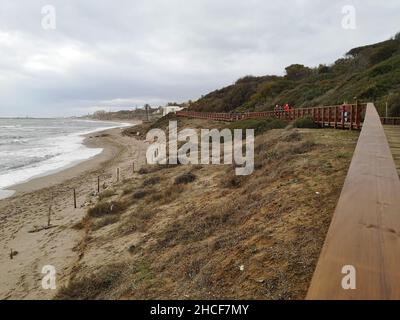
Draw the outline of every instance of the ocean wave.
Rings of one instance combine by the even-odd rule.
[[[25,136],[17,135],[2,135],[1,134],[0,139],[23,139],[24,137]]]
[[[25,159],[21,162],[17,164],[11,165],[7,168],[10,170],[13,170],[21,168],[28,166],[32,166],[39,163],[47,160],[61,155],[60,153],[56,154],[50,154],[42,156],[37,156]]]
[[[113,128],[127,126],[132,124],[110,123],[98,123],[100,125],[92,128],[82,127],[73,128],[76,132],[67,132],[72,129],[63,127],[60,121],[60,126],[55,133],[49,132],[49,129],[53,130],[54,128],[49,126],[43,131],[46,136],[41,138],[36,135],[32,137],[30,132],[34,129],[32,125],[26,126],[28,130],[25,128],[20,128],[21,134],[9,135],[20,139],[9,139],[8,144],[10,148],[3,149],[0,155],[0,190],[32,179],[36,177],[43,176],[76,164],[79,162],[92,158],[102,152],[102,148],[88,148],[83,145],[84,135]],[[22,134],[30,140],[22,147],[16,145],[22,141]],[[5,144],[4,135],[0,139],[0,144]],[[39,132],[35,130],[35,134]]]

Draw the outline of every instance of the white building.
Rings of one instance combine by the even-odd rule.
[[[165,116],[170,113],[177,113],[175,112],[180,111],[184,109],[183,107],[177,106],[164,106],[166,107],[162,107],[163,111],[163,116]]]

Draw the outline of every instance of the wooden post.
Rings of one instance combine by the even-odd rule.
[[[48,213],[48,217],[47,226],[50,227],[51,223],[51,205],[50,203]]]
[[[321,127],[324,128],[325,126],[325,107],[322,107],[322,114]]]
[[[97,181],[97,192],[100,193],[100,176],[98,176]]]
[[[117,182],[119,182],[119,168],[117,168]]]
[[[331,119],[331,107],[328,107],[328,126],[330,129]]]
[[[385,116],[387,119],[388,115],[388,102],[386,102]]]
[[[338,108],[340,107],[335,107],[334,120],[334,128],[337,129],[338,125]]]
[[[354,106],[352,104],[350,107],[350,130],[353,130],[353,110]]]
[[[76,195],[76,191],[74,187],[73,191],[74,199],[74,207],[76,210],[77,206]]]
[[[343,109],[341,113],[342,113],[342,120],[341,118],[342,129],[345,129],[345,119],[346,107],[347,106],[343,105]]]

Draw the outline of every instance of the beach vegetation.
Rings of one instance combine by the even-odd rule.
[[[183,184],[188,184],[195,181],[196,179],[196,175],[195,175],[191,172],[186,172],[176,177],[174,182],[176,185]]]
[[[95,217],[93,218],[101,217],[107,215],[111,215],[118,214],[122,213],[125,209],[125,205],[122,202],[116,201],[107,202],[103,201],[98,202],[95,206],[88,209],[87,213],[89,217]]]
[[[318,126],[313,119],[314,118],[308,117],[303,117],[305,118],[300,118],[295,121],[294,120],[293,126],[296,128],[318,128]]]

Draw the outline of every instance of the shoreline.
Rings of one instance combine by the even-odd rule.
[[[121,180],[125,177],[132,175],[132,163],[135,162],[136,171],[145,161],[146,143],[120,134],[122,128],[114,128],[86,135],[84,142],[87,147],[102,147],[104,151],[94,157],[69,168],[13,186],[18,191],[13,196],[0,200],[0,248],[0,299],[52,299],[57,290],[45,290],[41,287],[42,271],[43,266],[50,265],[55,267],[57,274],[57,289],[61,286],[66,285],[73,274],[78,261],[82,258],[79,254],[79,249],[85,232],[74,227],[81,222],[86,215],[87,209],[98,201],[97,188],[97,177],[101,177],[101,190],[114,187],[116,183],[115,174],[116,168],[120,168]],[[77,208],[74,208],[73,195],[72,189],[76,189],[77,201]],[[51,215],[51,228],[43,229],[47,224],[49,211]],[[10,251],[17,252],[16,256],[10,257]]]
[[[101,152],[87,159],[74,161],[63,167],[54,170],[48,171],[22,182],[12,185],[0,190],[0,201],[16,196],[23,192],[31,192],[45,187],[49,187],[60,183],[75,176],[99,166],[104,162],[112,158],[117,150],[115,150],[115,144],[105,139],[100,139],[102,135],[116,133],[130,126],[125,126],[123,127],[113,128],[91,132],[81,135],[85,138],[82,143],[85,147],[92,149],[101,148]],[[129,123],[134,126],[140,123],[136,121],[117,121],[119,120],[107,121],[93,120],[91,121],[110,122],[125,124]]]
[[[117,146],[111,142],[105,139],[97,138],[94,140],[88,138],[94,134],[86,134],[82,144],[89,148],[102,148],[103,150],[98,154],[85,160],[73,162],[67,166],[61,168],[54,171],[50,171],[40,176],[34,177],[27,181],[8,187],[7,190],[15,191],[13,196],[18,195],[23,192],[30,192],[38,190],[45,187],[50,187],[84,173],[89,170],[95,169],[96,167],[100,167],[102,163],[112,158],[118,150]],[[95,132],[96,135],[109,134],[119,130],[119,128],[112,129],[108,129],[103,131]]]

